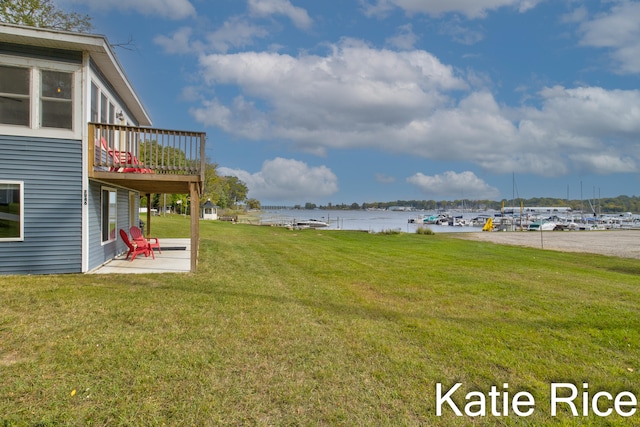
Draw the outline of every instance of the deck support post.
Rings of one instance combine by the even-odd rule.
[[[147,200],[147,207],[146,218],[147,216],[146,233],[148,238],[151,234],[151,208],[152,204],[151,199],[151,195],[152,194],[148,193],[146,194]]]
[[[191,223],[190,227],[191,235],[191,260],[190,269],[192,273],[195,273],[197,269],[199,234],[199,215],[200,201],[199,186],[197,182],[189,182],[190,196],[190,207]]]

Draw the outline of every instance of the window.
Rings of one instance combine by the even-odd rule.
[[[99,112],[98,114],[99,108],[99,90],[95,83],[92,82],[91,87],[91,121],[94,122],[98,122]]]
[[[24,221],[23,190],[23,182],[0,181],[0,241],[18,241],[23,240]]]
[[[41,75],[41,127],[46,127],[72,129],[72,110],[73,112],[72,97],[73,88],[72,81],[72,73],[42,70]]]
[[[100,122],[103,123],[108,123],[108,100],[105,94],[101,94],[101,103],[100,118]]]
[[[78,131],[80,113],[79,109],[80,105],[73,100],[75,90],[81,83],[80,65],[61,63],[43,60],[38,61],[38,66],[32,65],[33,61],[27,58],[14,57],[8,62],[0,63],[0,124],[14,125],[6,130],[13,135],[36,135],[39,129],[46,128],[49,136],[69,137]],[[9,61],[5,58],[0,56],[0,61]]]
[[[30,118],[30,69],[5,66],[0,66],[0,123],[14,125],[29,126]]]
[[[116,234],[117,228],[117,193],[115,189],[107,188],[102,188],[101,193],[101,208],[102,216],[101,220],[102,228],[102,242],[105,243],[115,241],[117,236]]]
[[[117,100],[117,95],[105,87],[102,82],[91,80],[91,97],[90,101],[91,109],[91,121],[96,123],[107,124],[129,124],[126,114],[123,110],[121,102]]]

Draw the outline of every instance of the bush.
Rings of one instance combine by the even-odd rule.
[[[416,231],[416,234],[425,235],[434,235],[435,233],[430,228],[426,227],[418,227]]]
[[[397,229],[386,229],[377,233],[377,234],[388,235],[396,235],[401,233],[401,230]]]

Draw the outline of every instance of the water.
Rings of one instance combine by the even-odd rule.
[[[436,212],[418,212],[363,210],[285,210],[264,211],[261,216],[262,223],[284,224],[302,220],[313,219],[326,222],[330,225],[322,229],[343,230],[358,230],[372,232],[379,232],[392,230],[412,233],[422,224],[410,224],[409,220],[414,219],[421,215],[430,215]],[[482,227],[429,225],[422,225],[437,233],[448,232],[480,232]],[[455,213],[455,215],[461,215],[465,218],[474,218],[479,213]]]

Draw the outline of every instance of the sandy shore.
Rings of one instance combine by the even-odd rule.
[[[457,237],[510,245],[525,246],[559,251],[592,253],[605,255],[640,259],[640,230],[609,230],[607,231],[578,231],[522,232],[490,232],[452,233]]]

